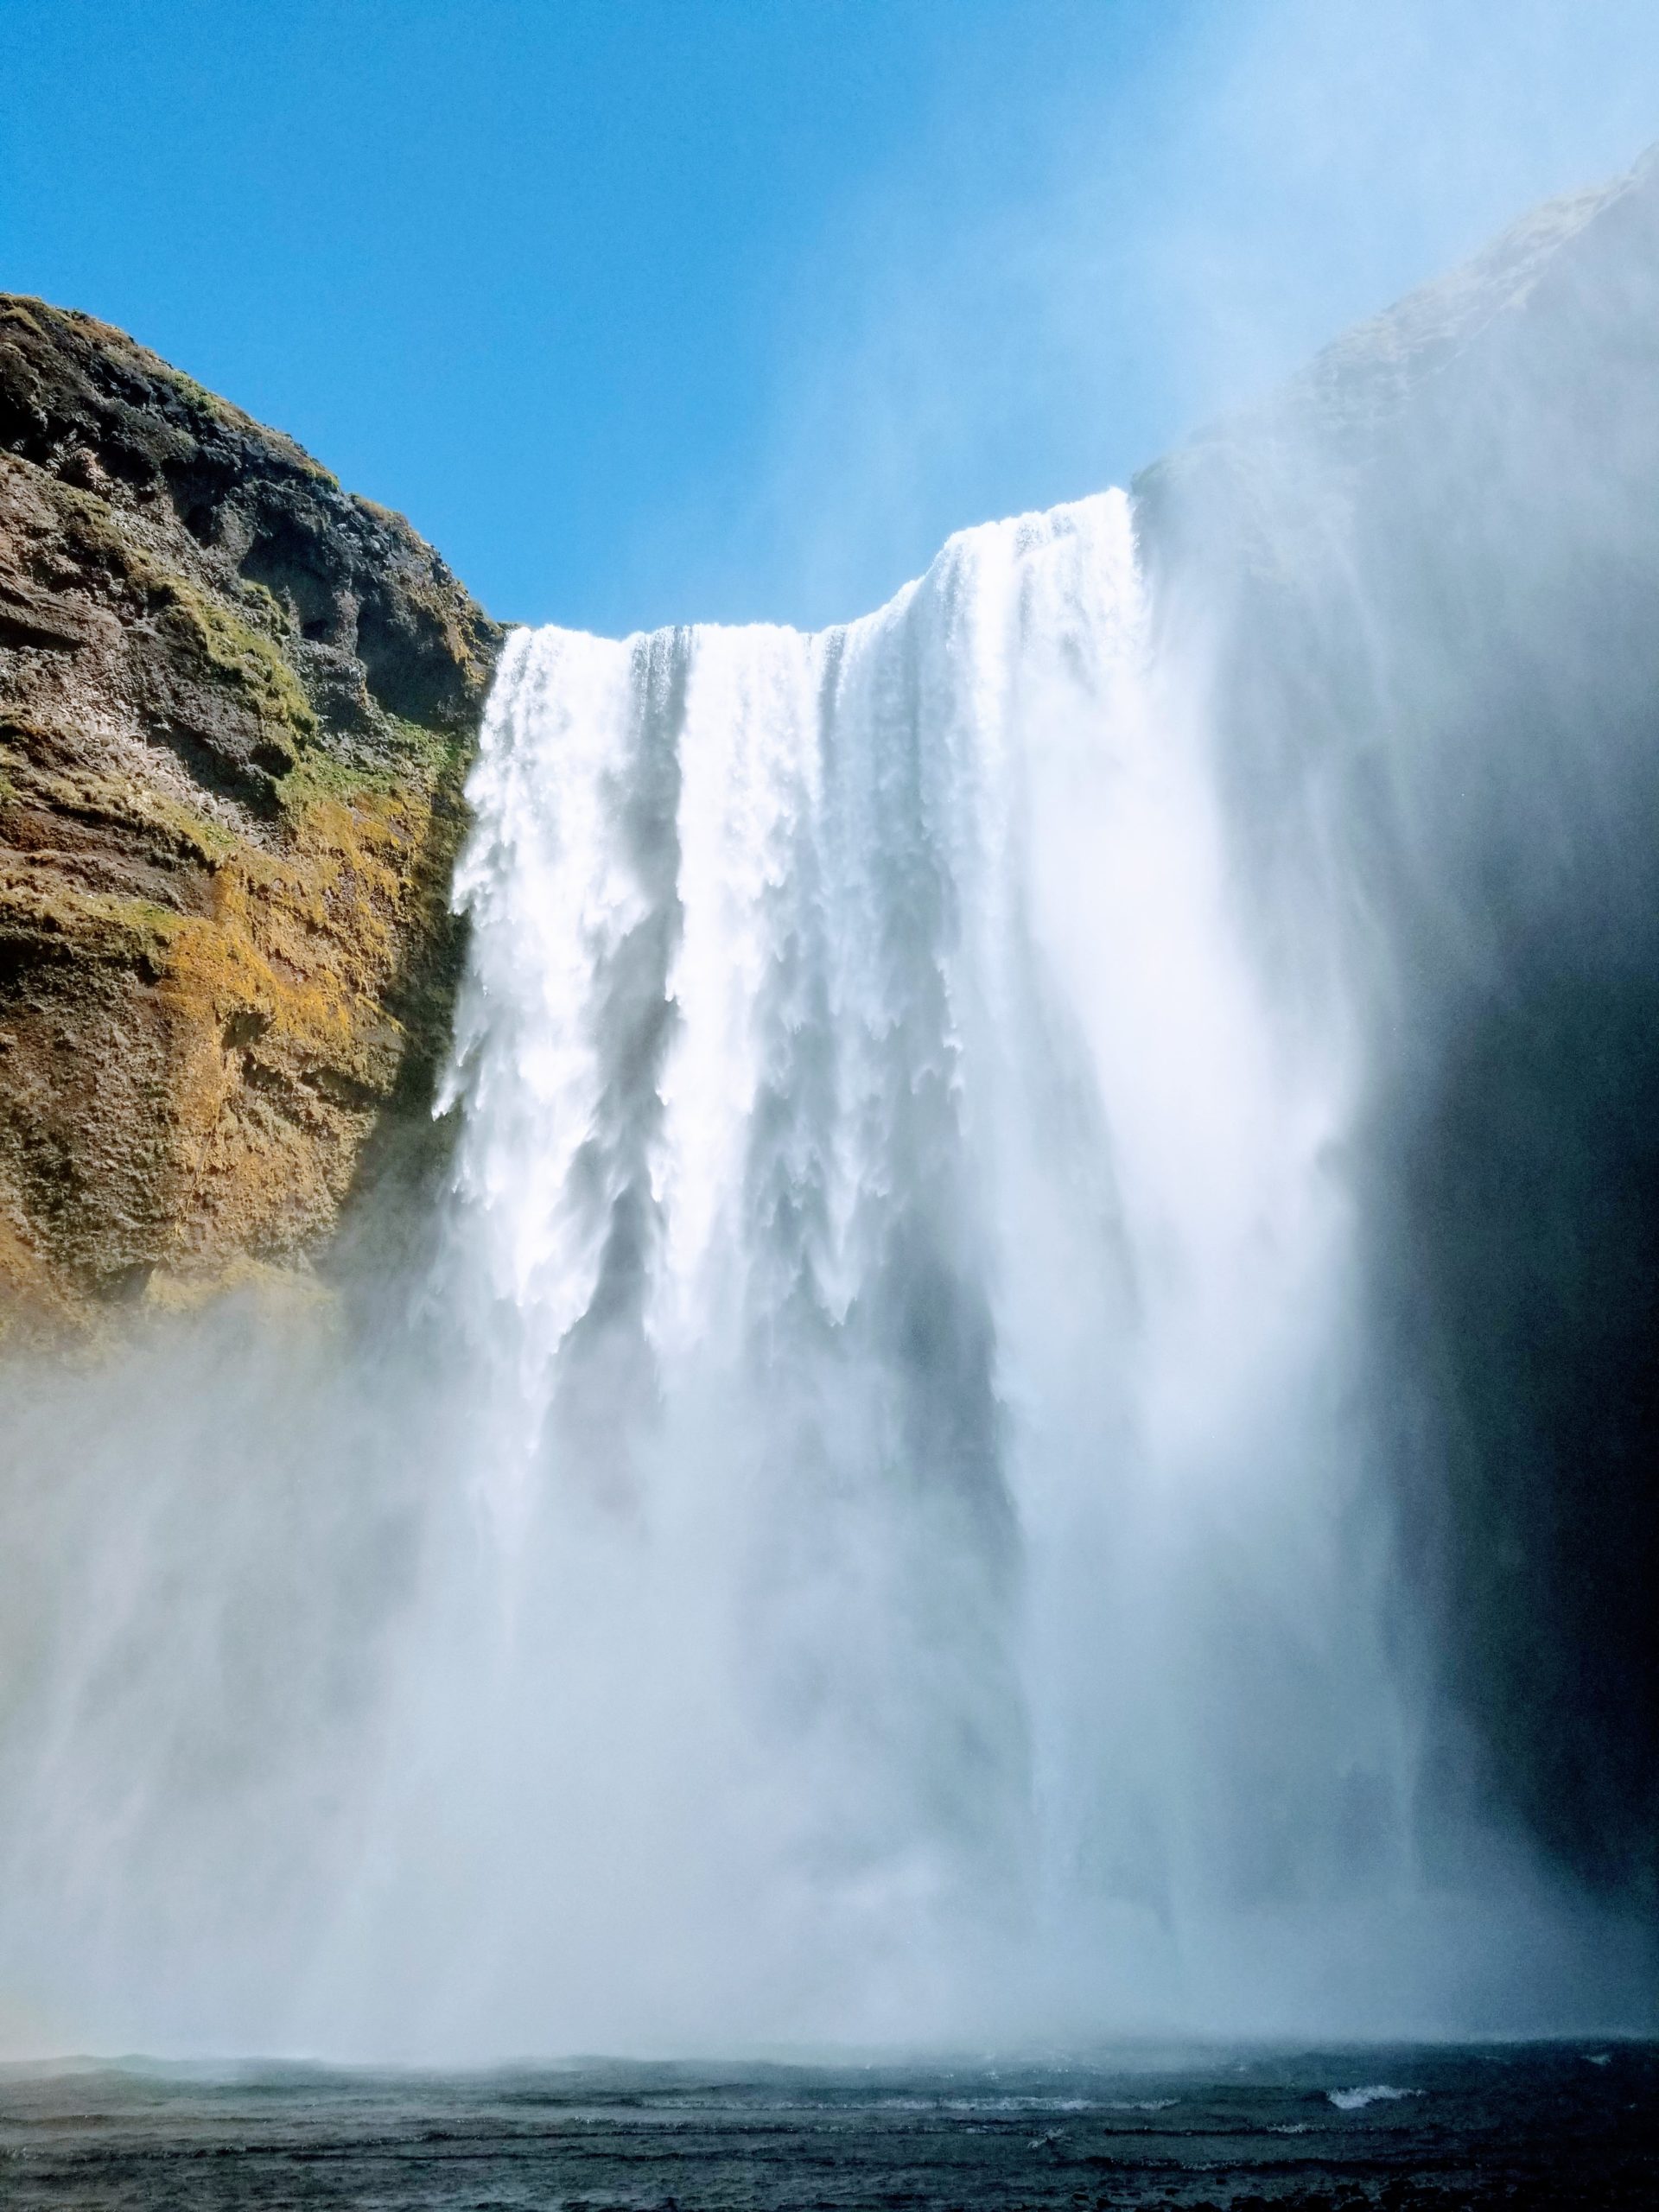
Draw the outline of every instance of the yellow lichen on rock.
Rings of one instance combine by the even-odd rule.
[[[313,1302],[320,1286],[313,1263],[353,1195],[399,1151],[419,1154],[461,953],[446,889],[464,817],[460,788],[499,633],[400,518],[349,498],[307,455],[89,318],[0,297],[0,1339],[117,1326],[122,1315],[188,1306],[219,1289],[269,1291],[280,1277]]]

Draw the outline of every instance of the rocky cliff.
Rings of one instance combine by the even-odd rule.
[[[1361,1214],[1373,1398],[1365,1427],[1389,1463],[1404,1554],[1402,1646],[1430,1646],[1450,1724],[1431,1753],[1431,1797],[1506,1796],[1535,1833],[1595,1881],[1659,1903],[1659,156],[1625,178],[1537,209],[1473,262],[1337,342],[1280,396],[1152,469],[1138,486],[1145,547],[1172,658],[1194,672],[1243,826],[1242,880],[1265,887],[1259,925],[1291,1005],[1338,972],[1369,1074],[1362,1141],[1347,1166]]]
[[[461,785],[500,633],[403,519],[347,493],[300,448],[200,387],[115,329],[29,299],[0,296],[0,1334],[60,1333],[137,1300],[176,1304],[250,1275],[296,1282],[347,1200],[391,1156],[420,1146],[461,952],[446,894],[461,823]]]

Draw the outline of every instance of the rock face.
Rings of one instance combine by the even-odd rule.
[[[1273,403],[1159,465],[1139,485],[1145,546],[1173,651],[1197,671],[1242,823],[1242,879],[1264,886],[1260,926],[1290,997],[1326,988],[1319,963],[1338,964],[1371,1072],[1356,1177],[1375,1363],[1369,1433],[1383,1440],[1408,1560],[1402,1643],[1431,1621],[1441,1711],[1457,1716],[1431,1758],[1432,1791],[1505,1796],[1536,1835],[1598,1884],[1659,1903],[1659,164],[1652,156],[1627,179],[1540,209],[1465,269],[1341,340]]]
[[[462,821],[460,788],[500,633],[403,519],[346,493],[299,448],[201,389],[113,328],[31,300],[0,296],[0,1337],[61,1332],[134,1300],[184,1301],[252,1271],[299,1271],[352,1192],[424,1127],[461,953],[447,887]]]

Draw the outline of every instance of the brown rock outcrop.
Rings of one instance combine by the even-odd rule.
[[[262,1267],[296,1270],[403,1128],[424,1128],[461,952],[447,887],[463,818],[460,790],[500,633],[403,519],[347,493],[298,447],[199,387],[115,329],[34,301],[0,296],[0,1335],[89,1321],[124,1300],[187,1299]]]

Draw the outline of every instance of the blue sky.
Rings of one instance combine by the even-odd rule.
[[[1248,397],[1344,323],[1446,264],[1536,196],[1618,169],[1659,132],[1659,10],[1645,0],[4,0],[0,8],[0,284],[99,314],[307,444],[353,487],[405,511],[495,613],[613,631],[677,619],[828,620],[876,603],[963,524],[1119,481],[1206,416]]]

